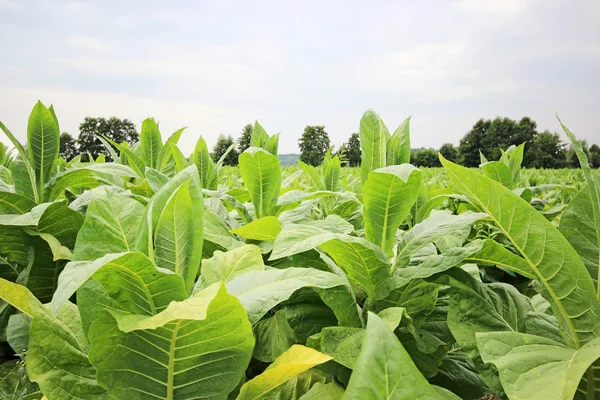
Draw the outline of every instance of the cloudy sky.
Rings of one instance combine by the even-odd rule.
[[[79,123],[87,116],[116,116],[133,120],[137,126],[148,116],[156,117],[165,135],[182,126],[189,127],[180,142],[188,154],[200,134],[212,145],[220,133],[238,136],[243,126],[257,118],[269,133],[281,132],[280,153],[297,152],[297,141],[306,125],[325,125],[334,145],[339,146],[358,126],[362,113],[369,108],[377,110],[391,130],[411,114],[413,147],[437,147],[444,142],[456,143],[477,119],[507,116],[516,119],[528,114],[542,129],[559,130],[555,110],[580,138],[600,143],[600,2],[593,0],[570,0],[344,1],[329,0],[197,1],[86,1],[0,0],[0,118],[19,138],[25,138],[27,117],[36,100],[55,105],[62,130],[77,136]]]

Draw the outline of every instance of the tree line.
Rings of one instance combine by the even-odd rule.
[[[523,166],[531,168],[579,168],[579,162],[573,149],[562,142],[558,133],[548,131],[538,132],[536,122],[527,116],[518,121],[499,117],[494,119],[480,119],[462,138],[457,146],[451,143],[445,143],[438,149],[428,148],[412,149],[411,163],[420,167],[440,167],[438,152],[447,159],[469,167],[478,167],[483,159],[496,160],[500,158],[502,149],[525,143]],[[131,147],[140,139],[134,123],[129,120],[112,117],[108,119],[86,117],[79,127],[79,136],[77,140],[67,133],[62,133],[60,139],[60,155],[68,161],[81,154],[84,160],[91,156],[94,159],[101,155],[111,160],[110,152],[99,137],[103,136],[117,143],[127,142]],[[353,133],[335,152],[324,126],[306,126],[298,144],[300,151],[300,160],[312,166],[320,165],[327,152],[339,156],[342,165],[353,167],[359,166],[361,161],[360,138],[358,133]],[[213,148],[212,155],[216,162],[232,146],[224,161],[224,165],[237,165],[239,155],[249,147],[252,130],[252,124],[247,124],[242,130],[237,141],[230,135],[220,135]],[[584,141],[584,150],[588,155],[591,167],[600,169],[600,146],[594,144],[590,146]]]

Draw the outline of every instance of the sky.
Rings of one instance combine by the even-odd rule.
[[[312,0],[212,1],[172,0],[88,1],[0,0],[0,119],[24,142],[29,112],[37,100],[54,105],[62,130],[78,136],[78,126],[86,116],[129,118],[139,128],[146,117],[158,119],[163,138],[178,128],[188,126],[179,143],[184,153],[190,153],[201,134],[211,146],[221,133],[238,137],[244,125],[257,119],[270,135],[281,131],[279,153],[298,152],[297,143],[306,125],[324,125],[336,148],[357,130],[361,116],[369,107],[379,113],[391,131],[411,114],[411,147],[439,147],[443,142],[457,143],[479,118],[531,116],[541,130],[560,131],[555,111],[579,138],[600,144],[600,2],[593,0],[518,0],[360,1]]]

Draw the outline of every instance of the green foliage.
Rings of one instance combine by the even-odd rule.
[[[330,147],[330,142],[329,137],[323,126],[306,126],[302,135],[298,142],[299,147],[301,152],[300,156],[300,160],[308,165],[317,166],[321,164],[326,154]]]
[[[234,146],[234,142],[232,137],[228,136],[220,135],[217,140],[213,148],[213,159],[216,163],[221,157],[225,156],[223,161],[223,165],[234,166],[238,164],[238,153],[235,147],[229,151],[230,147]]]
[[[534,140],[537,135],[536,126],[538,125],[528,117],[524,117],[519,121],[499,117],[493,120],[488,120],[480,119],[466,135],[461,139],[459,147],[460,158],[462,165],[469,167],[477,167],[480,163],[480,152],[488,159],[499,159],[501,155],[500,150],[510,147],[512,145],[525,143],[524,165],[529,167],[532,163],[529,151],[532,148]]]
[[[239,167],[222,166],[235,149],[232,139],[215,163],[201,137],[189,160],[176,145],[184,129],[175,130],[164,142],[155,119],[144,120],[138,144],[98,137],[112,161],[102,154],[85,163],[78,156],[67,162],[59,157],[59,124],[53,109],[38,102],[31,113],[25,147],[0,123],[14,150],[0,176],[0,398],[19,399],[209,399],[328,400],[351,399],[591,399],[599,397],[600,290],[597,282],[600,268],[600,176],[592,167],[596,147],[587,148],[563,125],[582,170],[527,170],[522,164],[557,160],[539,155],[561,144],[555,135],[546,132],[535,136],[528,154],[526,142],[513,143],[477,157],[478,170],[461,167],[442,156],[457,156],[451,144],[441,148],[443,169],[409,165],[409,119],[391,135],[375,111],[367,111],[353,140],[362,142],[362,168],[342,168],[344,158],[326,148],[317,166],[300,161],[298,167],[282,168],[277,155],[278,135],[269,136],[257,122],[247,135],[250,146],[239,155]],[[525,119],[518,130],[502,119],[497,134],[530,132],[535,126]],[[411,162],[425,166],[418,155]]]
[[[110,152],[102,143],[99,137],[106,137],[119,144],[125,142],[131,146],[139,140],[139,135],[133,123],[127,119],[121,119],[114,117],[107,119],[101,117],[99,118],[86,117],[79,127],[79,133],[78,144],[80,154],[90,154],[94,160],[102,153],[109,161],[113,159]]]
[[[535,137],[530,152],[531,162],[530,166],[536,168],[565,168],[567,163],[565,145],[561,143],[560,136],[556,133],[552,133],[546,130]]]
[[[70,161],[79,154],[79,152],[76,140],[67,132],[63,132],[60,136],[60,142],[59,155],[67,161]]]
[[[251,124],[247,124],[242,130],[242,131],[238,140],[238,149],[237,149],[240,154],[242,153],[250,147],[251,140],[252,134],[253,129]]]
[[[346,152],[348,160],[348,166],[353,167],[357,167],[361,165],[361,156],[360,137],[358,133],[353,133],[350,137],[347,144],[346,148]]]
[[[448,160],[456,163],[457,162],[459,157],[458,148],[454,145],[451,143],[445,143],[443,144],[442,144],[438,151],[444,158]]]
[[[412,156],[412,162],[414,166],[421,167],[425,167],[430,168],[437,167],[441,166],[436,151],[432,149],[421,149],[414,152]]]

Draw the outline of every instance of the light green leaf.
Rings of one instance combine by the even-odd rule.
[[[196,144],[194,152],[192,156],[194,163],[197,167],[202,188],[206,189],[217,190],[217,184],[216,179],[213,183],[210,178],[213,173],[213,171],[216,167],[211,157],[205,140],[200,136]]]
[[[307,392],[301,396],[299,400],[341,400],[344,394],[344,390],[340,387],[333,383],[322,383],[318,382]]]
[[[317,190],[326,190],[324,181],[322,176],[321,176],[316,168],[299,160],[298,165],[303,171],[307,173],[312,182],[313,187]]]
[[[429,244],[437,241],[447,236],[453,236],[470,229],[471,226],[474,222],[486,217],[484,213],[475,213],[470,211],[457,215],[451,214],[448,210],[440,211],[435,210],[431,213],[430,217],[412,227],[413,228],[403,234],[398,242],[398,250],[395,268],[401,268],[408,265],[412,256],[419,250]]]
[[[147,118],[142,123],[140,135],[140,140],[142,155],[146,165],[152,168],[158,168],[158,159],[159,155],[163,146],[162,142],[162,138],[157,124],[153,118]]]
[[[577,348],[600,335],[600,305],[596,296],[594,284],[580,258],[571,245],[549,221],[526,202],[508,189],[478,173],[452,163],[442,158],[442,162],[455,187],[468,198],[473,205],[488,214],[502,232],[527,262],[532,272],[536,277],[546,298],[551,302],[554,313],[558,320],[567,341]]]
[[[364,185],[368,177],[369,172],[386,166],[386,159],[387,155],[386,144],[388,132],[380,117],[371,109],[366,111],[361,119],[360,124],[361,163],[361,180]]]
[[[228,291],[238,298],[248,313],[248,318],[252,324],[258,322],[267,312],[278,304],[290,298],[296,290],[306,287],[311,287],[325,289],[345,285],[345,280],[334,274],[309,268],[296,268],[292,267],[285,269],[270,269],[262,271],[251,271],[232,280],[227,283]]]
[[[307,251],[318,246],[326,252],[345,273],[350,280],[362,286],[370,297],[374,299],[383,298],[389,293],[388,282],[390,275],[390,266],[385,255],[379,247],[361,238],[331,232],[312,226],[300,224],[286,224],[275,241],[270,260],[282,258]]]
[[[299,374],[317,365],[322,364],[330,360],[332,358],[313,349],[298,345],[294,345],[279,357],[261,374],[243,385],[237,400],[263,400],[268,393],[282,385]]]
[[[397,230],[416,200],[422,177],[421,172],[410,164],[403,164],[377,169],[369,173],[368,178],[364,184],[364,194],[363,201],[364,209],[363,216],[365,224],[365,235],[368,240],[381,247],[388,257],[393,256],[394,238]]]
[[[239,163],[241,175],[245,185],[251,197],[252,204],[254,205],[256,217],[259,218],[266,216],[273,215],[279,194],[281,183],[281,174],[279,160],[276,156],[260,148],[251,147],[239,156]]]
[[[352,375],[349,382],[344,398],[348,400],[379,399],[383,398],[391,400],[395,399],[399,400],[408,399],[423,400],[421,399],[443,400],[429,384],[413,363],[409,355],[395,335],[377,315],[369,313],[365,338]]]
[[[51,400],[70,400],[74,398],[81,399],[106,400],[110,398],[104,388],[100,386],[96,380],[96,370],[91,364],[86,353],[88,345],[82,331],[81,323],[76,307],[72,304],[68,303],[63,305],[55,318],[43,308],[34,309],[33,318],[30,327],[30,338],[27,356],[27,367],[29,378],[40,386],[41,391],[49,396]]]
[[[100,187],[91,191],[91,199],[88,207],[83,225],[77,236],[74,252],[75,259],[83,261],[96,259],[110,253],[126,252],[134,249],[136,234],[144,213],[144,206],[136,200],[104,187]]]
[[[332,191],[339,191],[341,188],[341,183],[340,179],[341,171],[341,166],[340,161],[337,155],[331,159],[331,160],[324,169],[324,186],[325,190]]]
[[[29,157],[35,171],[37,189],[40,194],[47,181],[49,181],[53,166],[57,159],[60,145],[58,125],[51,111],[38,100],[30,115],[27,130],[27,144],[29,153]]]
[[[537,399],[560,400],[572,400],[577,392],[579,382],[586,371],[600,356],[600,337],[587,343],[578,350],[570,348],[549,339],[537,336],[513,332],[490,332],[477,334],[477,343],[484,361],[495,365],[498,369],[503,386],[510,399],[531,400]],[[588,394],[588,398],[596,398],[600,393],[598,389],[595,394]]]
[[[507,188],[511,190],[515,188],[513,183],[511,169],[501,161],[492,161],[482,165],[481,168],[485,176],[501,184]]]
[[[16,193],[6,192],[0,192],[0,214],[23,214],[28,212],[35,206],[35,202],[30,198]]]
[[[216,282],[228,282],[251,271],[263,271],[265,268],[260,248],[254,245],[243,245],[226,252],[216,251],[211,258],[202,260],[201,277],[202,286],[206,287]]]
[[[78,261],[67,264],[59,277],[57,289],[51,303],[52,312],[56,313],[81,286],[92,277],[103,285],[108,294],[119,306],[123,310],[138,314],[153,315],[165,308],[172,301],[179,301],[187,297],[183,287],[182,279],[179,275],[158,271],[146,256],[138,252],[110,254],[93,261]]]
[[[164,207],[154,230],[154,250],[156,267],[167,269],[181,275],[186,283],[186,289],[191,290],[199,270],[202,256],[203,234],[203,201],[201,188],[196,174],[196,182],[193,176],[173,192]]]
[[[535,280],[535,276],[532,272],[527,261],[523,258],[513,253],[495,241],[488,239],[484,243],[482,248],[476,253],[466,258],[466,260],[464,261],[476,263],[483,266],[491,265],[503,269],[516,272],[521,275]]]
[[[251,357],[254,340],[245,312],[237,299],[226,292],[222,284],[217,283],[184,301],[173,302],[159,314],[152,316],[145,316],[106,311],[92,324],[89,334],[91,346],[89,357],[96,369],[98,382],[107,387],[113,397],[135,400],[152,398],[177,400],[195,398],[200,394],[207,399],[224,399],[235,388],[242,377]]]
[[[410,163],[411,150],[410,143],[410,121],[411,117],[410,116],[406,119],[398,127],[387,143],[387,166],[398,165],[406,163]]]
[[[582,259],[596,286],[598,285],[598,279],[600,262],[599,237],[598,231],[600,227],[596,226],[594,221],[595,215],[593,199],[590,194],[592,190],[586,185],[570,202],[560,219],[559,230],[565,237],[577,252]],[[600,187],[600,175],[596,175],[594,179],[596,187]]]
[[[271,216],[266,216],[253,221],[236,229],[231,230],[231,232],[248,239],[266,241],[274,241],[281,230],[281,225],[277,217]]]

